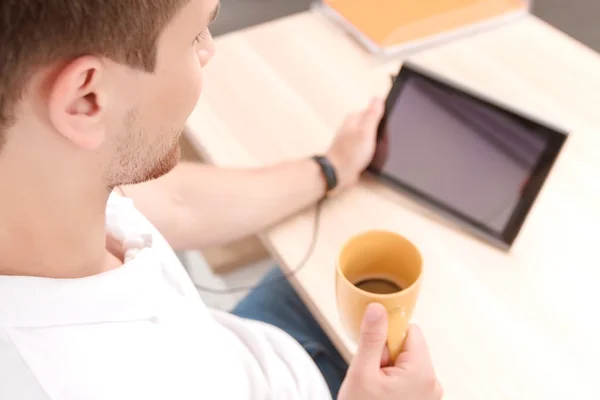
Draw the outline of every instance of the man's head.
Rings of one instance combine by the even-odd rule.
[[[201,69],[213,55],[213,47],[208,25],[215,17],[219,0],[3,0],[0,4],[0,168],[11,168],[14,174],[35,164],[48,176],[82,178],[109,186],[136,183],[160,176],[174,167],[179,158],[178,140],[187,119],[198,99],[201,89]]]

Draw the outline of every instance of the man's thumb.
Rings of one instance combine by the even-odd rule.
[[[353,361],[357,368],[366,368],[376,370],[380,368],[382,356],[387,342],[388,328],[387,310],[380,304],[376,303],[372,303],[367,308],[363,318],[358,348],[356,355]]]

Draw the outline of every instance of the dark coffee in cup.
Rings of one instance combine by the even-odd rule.
[[[401,286],[391,280],[378,278],[371,278],[362,280],[353,284],[358,288],[367,292],[378,294],[391,294],[396,293],[402,291]]]

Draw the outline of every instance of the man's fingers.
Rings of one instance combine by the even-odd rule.
[[[384,102],[378,98],[374,98],[371,102],[369,106],[362,115],[361,128],[366,132],[372,133],[376,132],[379,124],[383,115],[385,109]]]
[[[380,368],[384,351],[387,341],[388,326],[387,311],[381,304],[373,303],[368,306],[363,319],[358,347],[353,363],[357,368],[365,369],[368,371],[378,371]]]
[[[385,367],[389,366],[390,364],[391,359],[389,349],[387,345],[384,348],[381,359],[380,365],[382,368]]]
[[[432,367],[429,351],[425,338],[421,330],[415,325],[411,325],[409,328],[402,352],[396,359],[396,366],[400,367],[410,365],[410,366],[427,367],[433,368]]]
[[[346,126],[356,127],[360,124],[363,118],[363,113],[359,112],[356,112],[349,114],[346,118],[344,122]]]

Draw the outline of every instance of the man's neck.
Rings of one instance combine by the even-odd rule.
[[[66,184],[64,188],[57,188],[51,183],[44,182],[40,185],[24,185],[23,181],[17,182],[10,182],[0,175],[0,181],[3,185],[3,195],[0,199],[0,275],[32,276],[64,279],[84,277],[99,274],[115,266],[116,260],[106,249],[105,213],[106,205],[110,193],[108,189],[81,191],[75,190],[77,185],[73,183]]]

